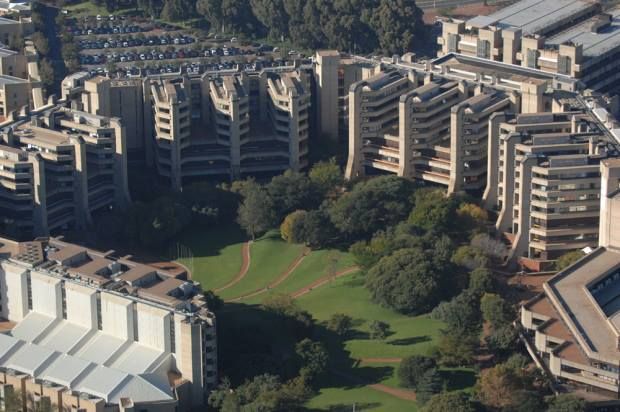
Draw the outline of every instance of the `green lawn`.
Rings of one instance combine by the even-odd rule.
[[[354,329],[350,338],[346,340],[344,349],[349,352],[352,358],[379,357],[403,357],[415,354],[425,354],[430,350],[438,337],[442,323],[425,316],[409,317],[380,306],[371,301],[369,292],[364,286],[364,279],[362,274],[356,274],[349,277],[344,277],[336,280],[298,299],[298,304],[304,309],[309,311],[318,321],[327,320],[333,313],[343,313],[352,317],[354,321]],[[368,337],[368,326],[371,320],[380,320],[390,325],[391,334],[384,340],[373,340]]]
[[[313,251],[307,256],[304,259],[290,276],[278,286],[268,292],[243,301],[246,303],[260,303],[269,295],[275,293],[293,293],[309,285],[318,279],[336,271],[353,266],[354,264],[352,256],[346,252],[335,250],[320,250]]]
[[[132,9],[118,10],[113,12],[109,12],[104,5],[97,5],[93,2],[89,0],[73,4],[69,4],[61,8],[69,11],[68,17],[96,16],[97,15],[105,16],[106,17],[110,15],[119,15],[124,14],[129,11],[134,10],[132,7]]]
[[[413,412],[418,410],[416,403],[400,399],[367,387],[328,387],[319,391],[321,392],[306,404],[310,411],[319,411],[348,412],[353,410],[354,403],[357,411],[396,412]]]
[[[213,228],[193,227],[187,230],[179,237],[178,242],[191,249],[194,257],[192,278],[200,283],[205,290],[216,289],[226,284],[239,272],[242,262],[242,246],[246,239],[246,234],[235,224],[231,225]],[[190,259],[179,259],[179,261],[188,266],[192,265]]]
[[[233,286],[220,292],[220,296],[225,299],[234,298],[266,287],[283,273],[301,252],[304,246],[300,245],[289,244],[283,241],[280,236],[279,231],[271,231],[262,237],[254,241],[250,248],[251,260],[250,267],[247,274],[240,282]]]

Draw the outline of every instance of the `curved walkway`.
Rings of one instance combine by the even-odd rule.
[[[236,302],[245,299],[253,297],[267,292],[272,289],[276,287],[288,278],[295,270],[301,263],[309,253],[309,248],[304,248],[300,254],[289,266],[279,277],[265,287],[243,295],[230,299],[226,300],[226,302]]]
[[[253,241],[248,241],[243,244],[242,249],[242,264],[240,269],[236,276],[229,282],[223,286],[218,288],[213,291],[217,293],[222,291],[233,286],[242,280],[246,275],[249,269],[251,260],[250,247]]]
[[[320,287],[331,281],[336,279],[359,271],[359,266],[354,266],[342,270],[332,275],[328,275],[320,278],[315,281],[309,285],[290,294],[293,299],[296,299],[310,292],[316,288]]]

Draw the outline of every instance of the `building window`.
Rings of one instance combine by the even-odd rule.
[[[101,294],[97,293],[96,297],[97,317],[98,326],[98,330],[102,330],[102,317],[101,298]]]
[[[27,284],[27,293],[28,309],[31,310],[33,309],[32,297],[32,293],[31,278],[30,272],[28,272],[26,276]]]
[[[62,308],[62,315],[63,319],[67,320],[67,310],[66,293],[65,284],[64,281],[61,285]]]
[[[174,316],[172,313],[170,316],[170,335],[171,349],[171,353],[176,353],[176,349],[175,334],[176,336],[175,327]]]

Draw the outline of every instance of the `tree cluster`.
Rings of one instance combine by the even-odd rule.
[[[110,11],[126,8],[136,7],[151,17],[174,21],[179,21],[198,16],[202,17],[217,31],[241,34],[248,37],[257,38],[268,37],[275,40],[286,38],[298,47],[312,49],[330,48],[361,53],[367,53],[379,50],[388,55],[396,53],[401,54],[424,46],[427,31],[422,19],[423,13],[413,0],[229,0],[92,0],[95,4],[104,5]]]

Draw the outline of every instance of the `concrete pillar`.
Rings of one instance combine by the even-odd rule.
[[[483,197],[485,208],[490,209],[494,209],[497,205],[499,173],[499,158],[500,136],[500,127],[501,123],[506,121],[506,117],[504,113],[494,113],[489,117],[487,152],[487,182]]]

